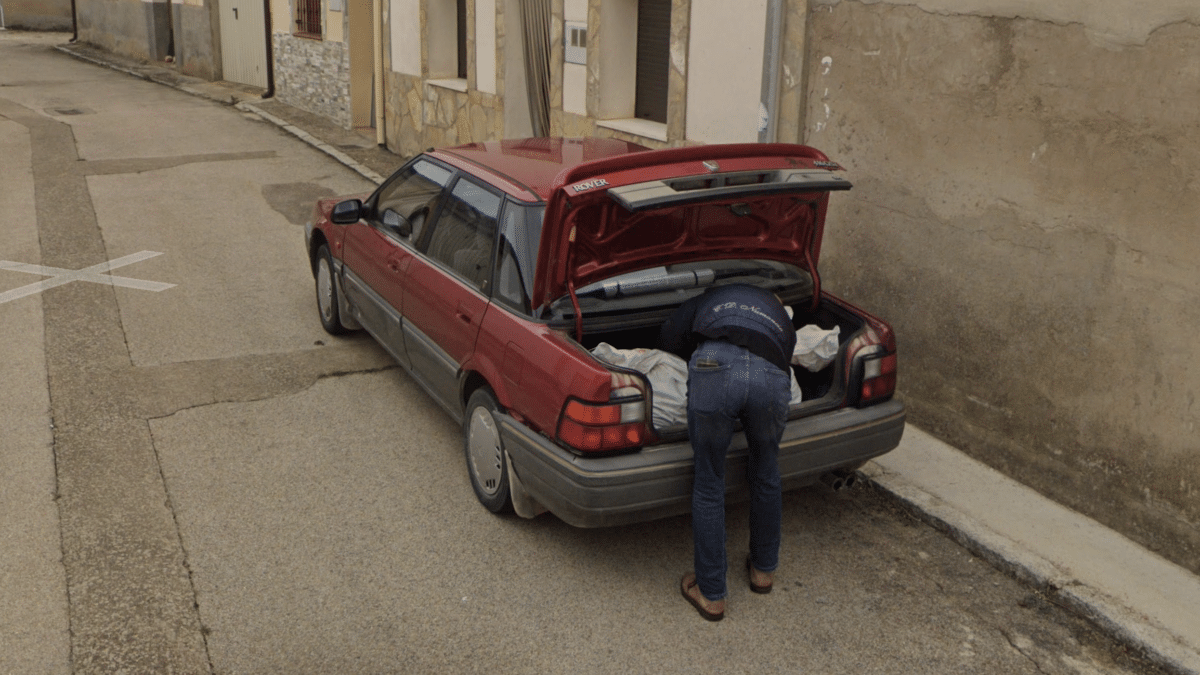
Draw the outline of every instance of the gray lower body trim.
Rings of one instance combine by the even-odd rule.
[[[692,450],[689,442],[670,443],[648,447],[637,453],[604,458],[586,458],[572,454],[505,414],[496,415],[506,449],[527,493],[564,521],[577,527],[601,527],[644,521],[690,512],[693,469]],[[844,467],[853,467],[893,449],[901,442],[906,414],[902,400],[894,397],[891,401],[861,409],[841,409],[789,422],[781,441],[779,461],[784,490],[814,484],[825,472]],[[744,434],[737,433],[727,454],[726,489],[727,501],[741,501],[747,497],[746,467],[748,451]]]

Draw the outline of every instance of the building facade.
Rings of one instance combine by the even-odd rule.
[[[151,61],[175,63],[182,73],[210,80],[222,79],[221,46],[219,3],[242,3],[250,5],[253,0],[75,0],[75,23],[79,41],[130,57]],[[241,17],[226,22],[226,28],[234,28],[250,20],[243,12]],[[257,15],[264,15],[261,7]],[[261,68],[265,71],[265,58]]]

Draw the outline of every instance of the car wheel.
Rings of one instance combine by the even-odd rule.
[[[490,512],[499,513],[511,510],[511,503],[506,458],[495,414],[499,408],[494,396],[488,388],[484,387],[473,392],[468,402],[464,424],[464,443],[467,467],[472,485],[478,499]]]
[[[332,258],[327,246],[322,245],[317,252],[316,271],[315,280],[318,311],[321,324],[325,331],[333,335],[340,335],[348,332],[341,322],[340,311],[340,293],[333,273]]]

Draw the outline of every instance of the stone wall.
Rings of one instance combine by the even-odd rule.
[[[392,72],[387,74],[388,107],[386,113],[388,148],[404,157],[416,154],[430,147],[442,147],[501,138],[503,130],[503,113],[496,96],[473,90],[463,92],[437,85],[429,84],[420,78]]]
[[[349,51],[342,42],[304,38],[284,33],[273,33],[275,94],[281,102],[330,119],[346,128],[351,126],[349,89],[350,75]]]
[[[887,318],[895,326],[900,348],[900,387],[915,423],[1064,504],[1091,516],[1194,571],[1200,571],[1200,442],[1198,438],[1200,375],[1194,342],[1200,319],[1200,237],[1195,236],[1200,204],[1200,6],[1182,0],[1028,4],[1008,0],[814,1],[810,16],[805,139],[845,165],[855,188],[832,199],[822,265],[826,287]]]

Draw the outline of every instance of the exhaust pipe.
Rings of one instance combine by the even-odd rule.
[[[828,472],[820,476],[820,481],[834,491],[838,491],[845,488],[845,480],[834,472]]]
[[[847,469],[837,469],[820,475],[820,481],[834,491],[840,491],[840,490],[853,487],[858,481],[858,476],[856,471]]]
[[[832,472],[843,480],[843,488],[852,488],[858,481],[858,475],[857,471],[848,469],[839,469]]]

